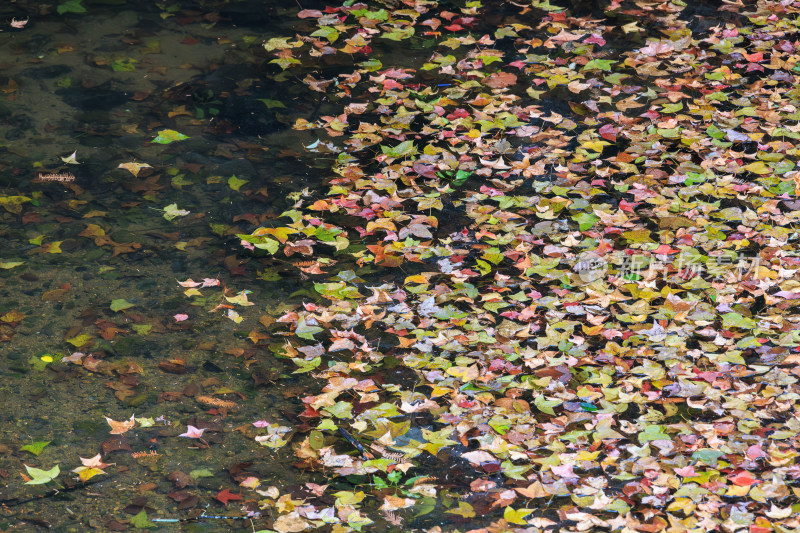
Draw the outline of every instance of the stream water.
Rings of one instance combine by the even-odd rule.
[[[317,297],[313,285],[291,262],[249,254],[238,237],[278,217],[299,193],[320,188],[336,156],[305,151],[317,137],[291,128],[297,119],[315,119],[329,111],[328,104],[291,73],[270,64],[263,43],[272,37],[292,35],[312,26],[296,17],[298,9],[324,9],[323,2],[200,0],[137,2],[125,0],[14,1],[0,2],[0,340],[0,531],[112,531],[146,527],[191,531],[257,530],[266,527],[247,479],[258,479],[260,491],[324,480],[294,468],[291,447],[261,445],[253,439],[265,428],[297,427],[302,395],[319,393],[319,385],[277,356],[285,340],[267,333],[267,327],[288,310]],[[423,41],[416,50],[400,42],[375,52],[388,66],[398,56],[429,57]],[[488,27],[504,17],[500,2],[480,23]],[[574,4],[573,10],[603,16],[596,2]],[[566,103],[547,100],[542,109],[570,115]],[[619,47],[641,46],[643,36],[620,35]],[[421,529],[455,518],[433,513]],[[713,15],[699,2],[686,13]],[[125,431],[124,421],[136,421],[136,431]],[[82,473],[81,468],[101,468],[105,473]],[[89,460],[99,454],[108,467]]]

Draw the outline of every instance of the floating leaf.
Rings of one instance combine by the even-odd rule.
[[[33,443],[26,445],[20,447],[20,450],[29,452],[37,456],[41,453],[44,448],[49,445],[51,441],[37,441]]]
[[[60,473],[59,464],[47,471],[25,465],[25,467],[31,479],[25,483],[29,485],[44,484],[54,480]]]
[[[185,135],[174,130],[168,130],[159,130],[158,135],[150,142],[161,144],[169,144],[173,142],[188,139],[189,137]]]
[[[117,167],[127,170],[136,177],[137,177],[142,168],[152,168],[150,164],[145,163],[129,162],[127,163],[122,163]]]

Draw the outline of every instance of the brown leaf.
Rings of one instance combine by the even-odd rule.
[[[103,455],[118,451],[124,451],[128,452],[133,450],[128,443],[127,439],[123,437],[113,437],[108,439],[102,443]]]
[[[513,85],[517,83],[517,76],[512,73],[502,72],[496,72],[487,77],[484,81],[484,84],[492,88],[504,88]]]
[[[159,362],[158,367],[161,370],[168,373],[179,374],[183,374],[187,372],[187,367],[185,361],[181,359],[172,359]]]
[[[195,484],[194,480],[191,476],[180,471],[175,471],[171,472],[165,477],[170,481],[172,481],[175,486],[179,488],[184,488],[187,486],[191,486]]]

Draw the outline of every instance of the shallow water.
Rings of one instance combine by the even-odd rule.
[[[206,508],[209,514],[243,515],[236,501],[225,506],[213,497],[226,487],[238,495],[237,483],[246,474],[280,486],[300,482],[287,451],[275,453],[253,441],[257,419],[292,425],[280,412],[296,412],[303,385],[269,349],[281,340],[266,338],[263,325],[308,294],[293,295],[302,285],[287,263],[257,260],[243,253],[235,234],[250,230],[285,207],[287,194],[307,186],[314,162],[298,160],[304,139],[285,126],[310,113],[315,103],[264,68],[262,42],[296,19],[280,2],[147,2],[83,1],[87,13],[56,13],[55,2],[4,2],[0,9],[0,114],[5,125],[0,136],[0,196],[8,198],[0,215],[0,315],[0,384],[4,407],[0,413],[0,530],[32,530],[49,525],[58,531],[112,530],[144,509],[148,517],[185,518]],[[82,487],[69,471],[101,451],[104,462],[115,463]],[[58,484],[71,489],[55,494],[56,483],[25,485],[25,465],[46,470],[59,466]],[[104,417],[123,421],[131,416],[156,422],[119,436],[112,435]],[[219,279],[221,286],[200,288],[201,296],[187,296],[177,281]],[[217,531],[250,526],[250,521],[210,521],[185,526]],[[173,144],[151,143],[160,130],[176,130],[190,138]],[[203,441],[177,437],[190,424],[207,428]],[[236,404],[212,414],[200,395]],[[58,361],[76,351],[88,354],[90,364]],[[224,298],[246,290],[248,305],[229,304]],[[149,164],[136,175],[118,165],[131,162]],[[36,442],[50,442],[38,455],[20,448]],[[182,214],[168,221],[164,208],[173,204]],[[29,19],[22,29],[11,28],[11,21]],[[195,501],[178,493],[185,482]],[[124,309],[112,310],[112,300],[125,300]],[[136,451],[159,454],[134,459]]]

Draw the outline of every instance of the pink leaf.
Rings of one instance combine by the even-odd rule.
[[[179,435],[180,437],[195,438],[201,438],[206,428],[200,429],[190,425],[187,425],[187,432]]]

